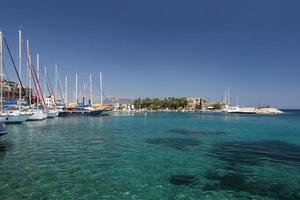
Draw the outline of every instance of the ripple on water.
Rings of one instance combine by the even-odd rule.
[[[146,139],[146,143],[158,145],[160,145],[177,149],[183,150],[189,147],[195,147],[201,144],[199,140],[184,138],[148,138],[150,139]]]

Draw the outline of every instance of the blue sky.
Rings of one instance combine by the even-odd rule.
[[[171,0],[167,1],[159,0],[144,1],[140,0],[116,0],[106,1],[86,0],[76,1],[46,0],[41,1],[35,0],[20,1],[12,0],[2,0],[0,10],[0,27],[4,32],[9,42],[16,53],[17,31],[21,25],[25,39],[30,39],[32,52],[40,54],[42,63],[50,68],[52,75],[54,71],[54,63],[58,64],[61,77],[68,75],[69,81],[69,93],[71,98],[72,88],[75,84],[75,73],[79,74],[80,86],[84,82],[88,82],[88,76],[91,72],[97,79],[100,71],[103,71],[105,94],[123,97],[201,96],[216,100],[221,100],[225,88],[230,88],[232,97],[239,96],[240,104],[245,105],[269,105],[288,108],[300,108],[300,1],[257,0],[248,1],[234,0],[208,0],[204,1],[196,0]],[[14,77],[12,69],[9,73],[10,77]]]

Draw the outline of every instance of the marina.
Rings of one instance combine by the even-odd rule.
[[[55,65],[55,75],[54,82],[55,88],[53,92],[51,81],[46,66],[44,68],[43,77],[40,77],[40,55],[36,53],[36,65],[33,64],[33,57],[29,45],[29,40],[26,40],[26,48],[22,48],[23,44],[22,31],[18,30],[18,42],[19,46],[18,53],[18,61],[19,69],[16,68],[15,61],[8,44],[2,31],[0,31],[0,40],[1,84],[1,96],[0,100],[1,108],[1,115],[0,122],[13,124],[22,123],[26,121],[40,121],[49,118],[73,116],[100,116],[104,109],[100,109],[103,107],[102,76],[100,71],[100,107],[95,108],[93,105],[92,74],[89,75],[89,79],[90,83],[89,88],[90,99],[88,104],[84,103],[85,96],[81,97],[83,101],[80,105],[78,102],[78,76],[76,73],[75,94],[75,103],[70,101],[71,107],[69,104],[67,94],[67,77],[65,77],[65,91],[62,91],[61,83],[57,65]],[[18,79],[18,83],[8,80],[8,76],[4,72],[4,50],[6,50],[9,55],[10,60]],[[26,82],[28,83],[28,87],[24,88],[24,83],[22,83],[22,54],[25,54],[27,77]],[[11,90],[17,91],[13,95]],[[44,89],[40,86],[44,83]],[[33,81],[34,89],[31,88]],[[45,97],[47,93],[50,97]],[[106,110],[110,106],[105,106]],[[83,95],[87,94],[85,91]]]
[[[0,2],[0,110],[0,200],[300,200],[300,58],[300,1],[268,0],[241,1],[237,0],[191,1],[176,1],[156,0],[148,1],[130,0],[99,1],[19,0],[9,0]]]

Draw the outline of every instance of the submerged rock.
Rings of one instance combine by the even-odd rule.
[[[281,141],[269,140],[263,141],[241,141],[227,142],[217,143],[214,147],[212,151],[219,159],[227,161],[234,164],[235,163],[245,164],[252,165],[256,165],[263,161],[275,162],[294,165],[300,165],[300,146],[286,142]]]
[[[164,146],[169,147],[171,147],[177,149],[184,149],[188,147],[194,147],[199,145],[200,143],[200,141],[192,139],[182,138],[154,138],[152,139],[147,139],[146,142],[150,144],[155,144]]]
[[[184,135],[198,135],[205,136],[222,135],[227,134],[227,132],[219,131],[195,131],[187,129],[171,129],[166,132],[170,133],[174,133]]]
[[[188,175],[174,175],[169,177],[169,182],[174,185],[194,185],[198,180],[199,179],[194,176]]]
[[[291,189],[287,183],[272,180],[268,181],[264,180],[260,180],[257,178],[252,178],[254,177],[249,178],[243,174],[239,173],[231,172],[221,175],[217,172],[213,170],[209,170],[206,174],[205,177],[210,180],[213,180],[213,183],[205,183],[202,189],[203,192],[210,191],[214,191],[225,190],[237,192],[246,192],[252,195],[266,197],[274,199],[283,200],[295,200],[300,198],[300,193],[298,193],[299,188],[293,188]]]

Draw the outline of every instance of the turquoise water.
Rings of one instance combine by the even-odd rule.
[[[186,113],[151,113],[146,116],[142,115],[120,115],[89,118],[59,118],[36,122],[28,122],[18,125],[7,125],[8,135],[0,138],[0,199],[101,199],[300,199],[300,112],[288,112],[287,114],[274,116],[237,115]]]

